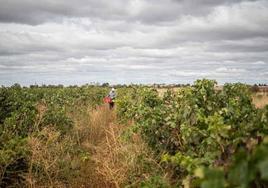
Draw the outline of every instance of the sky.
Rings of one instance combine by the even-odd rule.
[[[227,82],[258,83],[268,83],[268,0],[67,0],[0,0],[0,85],[8,86],[17,83],[22,85],[41,84],[52,84],[79,85],[89,83],[103,83],[108,82],[112,84],[149,83],[192,83],[197,79],[207,78],[217,80],[220,85]]]

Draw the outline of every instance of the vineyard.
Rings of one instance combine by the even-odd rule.
[[[28,88],[17,85],[0,88],[0,187],[164,187],[231,188],[235,187],[248,188],[254,187],[259,188],[268,187],[268,104],[257,108],[253,101],[253,93],[249,86],[242,84],[225,84],[221,90],[215,89],[216,81],[203,79],[198,80],[191,86],[186,86],[176,90],[166,90],[160,95],[156,89],[142,86],[121,87],[117,89],[116,109],[110,111],[103,101],[103,97],[107,95],[109,88],[97,86],[65,87],[57,86],[41,87],[35,86]]]

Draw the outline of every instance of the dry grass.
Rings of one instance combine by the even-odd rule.
[[[72,131],[65,135],[61,135],[61,133],[50,126],[38,131],[38,130],[28,137],[28,147],[30,150],[31,154],[28,159],[29,163],[29,168],[28,172],[25,176],[27,187],[64,187],[68,186],[75,187],[111,187],[110,182],[106,182],[100,175],[96,173],[96,163],[91,159],[91,155],[94,155],[99,144],[102,143],[105,138],[105,130],[114,118],[114,113],[113,113],[104,107],[100,107],[96,109],[93,109],[85,107],[78,107],[77,109],[69,113],[69,115],[75,123],[75,125]],[[38,125],[42,120],[45,109],[44,105],[38,105],[38,110],[39,112],[35,127],[38,127]]]
[[[96,109],[93,109],[85,107],[74,107],[68,114],[75,123],[73,130],[66,135],[62,136],[59,131],[56,130],[51,127],[47,127],[34,133],[28,137],[28,146],[30,149],[31,155],[29,155],[29,170],[25,177],[28,187],[91,187],[103,188],[108,187],[116,187],[114,183],[109,181],[98,172],[97,173],[98,165],[94,157],[103,145],[106,139],[106,131],[110,125],[110,123],[115,121],[115,114],[105,106],[101,106]],[[39,104],[37,108],[39,112],[35,127],[42,121],[43,115],[46,109],[44,105]]]
[[[89,155],[89,160],[84,161],[83,165],[81,166],[80,173],[80,177],[76,178],[72,184],[72,187],[95,187],[97,188],[114,187],[113,183],[107,181],[100,175],[96,172],[97,165],[93,158],[96,154],[97,149],[98,149],[105,138],[105,131],[110,123],[114,121],[115,117],[114,113],[105,106],[101,106],[96,109],[87,109],[85,113],[80,116],[82,118],[75,118],[75,126],[74,131],[81,147],[86,151],[88,151]],[[77,117],[80,117],[78,114]]]
[[[90,152],[90,159],[87,164],[84,165],[82,171],[85,171],[79,180],[76,180],[76,187],[98,187],[102,188],[109,187],[122,187],[128,183],[130,174],[139,174],[140,177],[144,179],[149,176],[137,162],[141,155],[149,164],[154,164],[154,168],[158,165],[153,159],[149,149],[147,147],[139,137],[140,136],[134,134],[131,139],[126,141],[122,139],[122,135],[128,126],[118,125],[114,111],[110,111],[106,106],[102,106],[96,109],[88,111],[90,121],[86,125],[78,124],[77,129],[80,133],[80,138],[82,137],[86,138],[81,141],[81,145],[88,151]]]
[[[60,181],[58,177],[62,177],[65,170],[62,168],[61,163],[70,162],[71,160],[71,156],[68,150],[74,144],[70,137],[60,138],[60,133],[52,128],[45,128],[37,134],[39,135],[33,135],[28,138],[28,145],[31,150],[31,154],[29,158],[29,171],[26,177],[26,182],[27,180],[28,187],[64,187],[64,182]]]
[[[121,127],[117,125],[111,124],[106,130],[105,141],[97,148],[96,153],[93,158],[97,165],[96,169],[97,173],[104,177],[106,182],[111,182],[116,187],[122,187],[128,180],[130,173],[132,173],[139,170],[139,164],[137,164],[137,160],[141,155],[145,155],[149,151],[141,139],[137,139],[133,142],[126,142],[122,141],[121,137],[122,131]],[[146,176],[146,174],[142,174],[142,176]]]
[[[160,97],[164,96],[164,94],[168,89],[166,88],[157,88],[157,90],[159,94],[159,96],[162,96]],[[176,92],[180,91],[181,89],[181,87],[172,87],[174,88],[169,88],[169,91],[170,90]]]
[[[162,169],[155,160],[151,151],[137,134],[134,134],[126,140],[123,133],[128,129],[128,125],[121,125],[117,123],[115,112],[110,110],[107,106],[100,106],[95,109],[84,107],[75,107],[67,114],[75,123],[73,130],[66,135],[62,136],[60,132],[50,127],[45,128],[36,132],[29,136],[28,140],[28,144],[31,154],[28,159],[29,163],[29,170],[25,177],[27,185],[32,188],[39,187],[73,187],[116,188],[131,184],[135,187],[138,187],[141,181],[149,179],[151,175]],[[40,104],[36,127],[41,121],[46,107]]]
[[[267,105],[268,105],[268,93],[266,92],[259,92],[253,95],[253,103],[255,104],[257,108],[262,108]]]

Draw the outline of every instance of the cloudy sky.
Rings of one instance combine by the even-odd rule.
[[[219,83],[232,82],[259,83],[268,83],[268,0],[115,0],[0,0],[0,85],[11,85],[17,82],[24,85],[35,84],[81,84],[93,82],[127,83],[191,83],[195,80],[201,78],[216,79]]]

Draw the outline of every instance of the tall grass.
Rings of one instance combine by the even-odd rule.
[[[128,125],[121,125],[117,122],[115,112],[111,110],[106,106],[100,106],[94,109],[86,107],[81,107],[75,110],[71,109],[69,115],[75,124],[74,128],[67,134],[63,136],[56,130],[50,127],[45,128],[36,133],[29,136],[28,145],[31,153],[28,158],[30,166],[28,171],[25,175],[26,182],[29,187],[94,187],[98,188],[113,187],[124,187],[128,185],[131,187],[139,187],[141,182],[149,180],[153,176],[161,172],[161,168],[155,160],[151,151],[144,143],[137,134],[134,134],[126,140],[124,134],[128,129]]]

